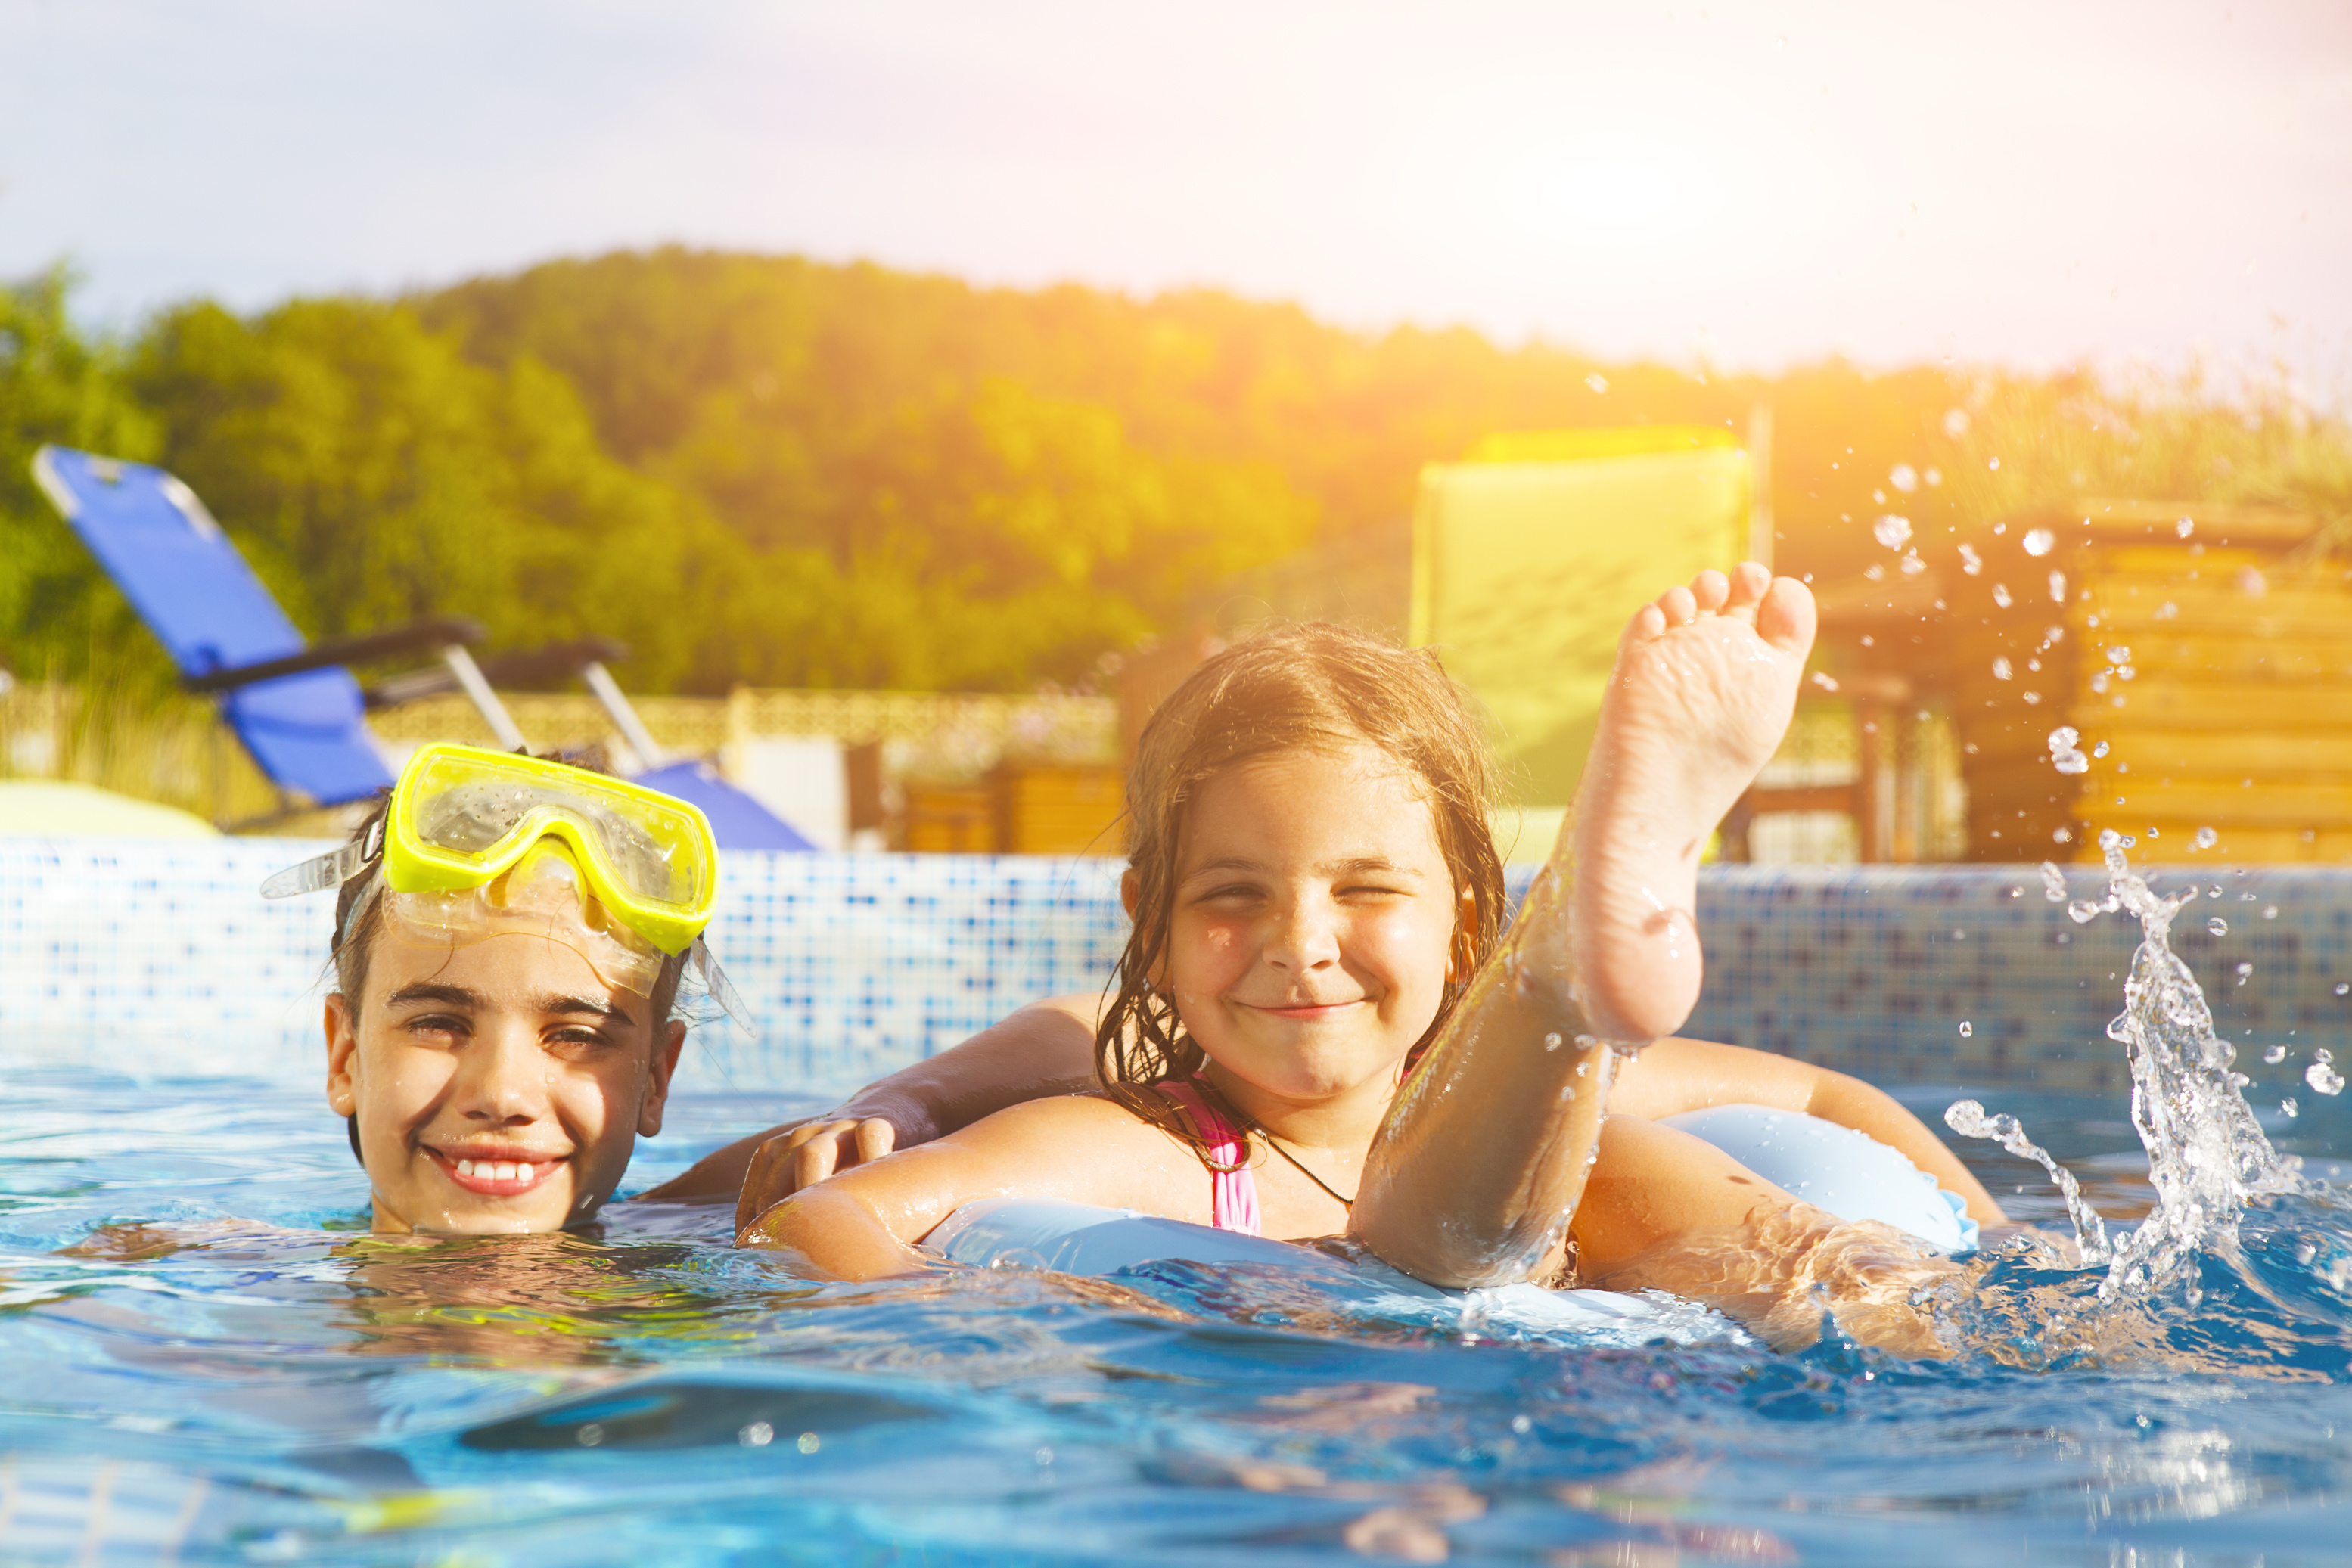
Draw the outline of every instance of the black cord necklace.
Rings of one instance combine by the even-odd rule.
[[[1232,1122],[1263,1138],[1271,1149],[1317,1186],[1346,1208],[1352,1210],[1353,1199],[1340,1195],[1288,1151],[1275,1135],[1202,1079],[1199,1082],[1202,1090],[1213,1095]]]
[[[1328,1196],[1351,1211],[1353,1199],[1340,1195],[1286,1149],[1275,1135],[1262,1127],[1254,1127],[1273,1150]]]

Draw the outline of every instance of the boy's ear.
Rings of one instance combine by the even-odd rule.
[[[656,1040],[649,1065],[648,1076],[639,1112],[636,1130],[639,1136],[656,1136],[662,1129],[667,1098],[687,1032],[687,1023],[674,1019],[666,1027],[663,1038]]]
[[[1139,900],[1140,885],[1139,873],[1130,867],[1123,873],[1120,883],[1120,897],[1127,915],[1133,919]]]
[[[327,1045],[327,1100],[335,1113],[348,1117],[356,1112],[356,1088],[353,1071],[356,1050],[356,1011],[343,995],[336,992],[326,998],[323,1020]]]

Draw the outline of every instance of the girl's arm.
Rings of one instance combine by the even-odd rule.
[[[817,1275],[861,1281],[920,1272],[929,1266],[912,1248],[965,1202],[1013,1196],[1143,1209],[1178,1218],[1206,1218],[1209,1186],[1195,1158],[1177,1141],[1099,1097],[1065,1096],[1031,1102],[1000,1112],[945,1138],[846,1170],[765,1208],[739,1235],[739,1245],[790,1250]],[[1177,1196],[1198,1189],[1197,1213]]]
[[[1610,1112],[1656,1120],[1722,1104],[1748,1103],[1809,1114],[1853,1129],[1896,1149],[1966,1203],[1969,1214],[1982,1225],[2006,1225],[2009,1219],[1997,1202],[1948,1146],[1914,1114],[1881,1090],[1848,1075],[1789,1058],[1736,1046],[1671,1037],[1655,1042],[1620,1066],[1610,1092]]]
[[[953,1133],[1013,1103],[1095,1088],[1092,1050],[1099,998],[1072,996],[1029,1005],[946,1051],[869,1084],[836,1109],[819,1116],[756,1133],[706,1156],[685,1173],[640,1196],[645,1200],[693,1202],[739,1196],[738,1225],[797,1190],[850,1166]]]

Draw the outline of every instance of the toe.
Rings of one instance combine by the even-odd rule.
[[[1697,602],[1691,590],[1677,586],[1662,594],[1655,602],[1669,626],[1686,625],[1695,619],[1697,612]]]
[[[1670,622],[1656,603],[1643,605],[1630,621],[1622,642],[1625,644],[1645,643],[1662,636]]]
[[[1716,612],[1723,608],[1730,598],[1731,583],[1722,573],[1710,569],[1701,571],[1693,580],[1689,588],[1697,611],[1703,612]]]
[[[1753,607],[1763,600],[1772,582],[1772,575],[1769,569],[1756,561],[1747,561],[1738,566],[1731,576],[1728,606],[1734,610]]]
[[[1758,609],[1757,630],[1765,640],[1781,652],[1801,655],[1811,648],[1816,628],[1816,609],[1811,591],[1795,580],[1783,577],[1773,580]]]

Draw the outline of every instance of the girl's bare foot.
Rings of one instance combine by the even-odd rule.
[[[1773,754],[1786,731],[1815,628],[1814,601],[1805,586],[1749,561],[1728,577],[1710,570],[1635,614],[1622,639],[1570,831],[1555,855],[1572,851],[1574,971],[1591,1023],[1602,1039],[1640,1042],[1671,1034],[1682,1025],[1697,998],[1703,968],[1695,924],[1696,874],[1702,852],[1717,824]]]

